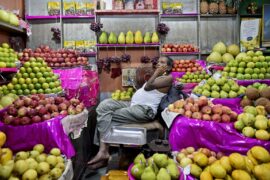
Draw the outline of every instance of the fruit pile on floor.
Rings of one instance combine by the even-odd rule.
[[[42,94],[37,95],[23,96],[13,102],[9,107],[8,105],[7,111],[3,113],[3,118],[1,119],[4,123],[16,126],[21,125],[25,125],[42,122],[61,115],[65,116],[68,115],[73,115],[81,113],[84,109],[84,105],[79,99],[73,98],[69,100],[63,97],[46,97]]]
[[[190,172],[193,176],[202,180],[217,179],[223,179],[246,180],[257,179],[261,180],[265,180],[270,179],[270,155],[268,151],[264,148],[259,146],[253,146],[247,153],[247,155],[242,155],[238,153],[233,153],[228,156],[221,155],[212,156],[216,154],[205,148],[197,150],[195,153],[194,148],[188,148],[177,155],[178,163],[180,159],[180,165],[190,165]]]
[[[108,37],[108,35],[107,32],[103,31],[99,37],[99,43],[102,44],[132,44],[153,43],[159,43],[159,38],[157,33],[155,32],[153,32],[152,36],[150,32],[146,32],[144,36],[142,35],[141,31],[136,31],[134,36],[133,31],[128,31],[126,34],[123,32],[120,33],[118,37],[117,36],[114,32],[111,32]]]
[[[46,94],[57,93],[62,92],[62,89],[61,84],[59,80],[59,77],[53,73],[51,68],[47,66],[47,63],[41,58],[32,58],[31,60],[25,63],[24,63],[23,67],[21,67],[18,73],[13,77],[11,82],[8,84],[0,87],[0,91],[2,91],[4,95],[5,94],[11,93],[19,95],[40,94]]]
[[[35,145],[31,151],[21,151],[15,154],[13,158],[13,152],[8,148],[1,148],[4,144],[6,140],[6,135],[0,131],[0,179],[4,179],[17,180],[21,179],[24,180],[33,180],[38,178],[42,180],[53,179],[57,179],[61,176],[65,169],[64,159],[61,155],[61,151],[57,148],[52,148],[49,154],[44,153],[44,145],[40,144]]]
[[[137,155],[135,159],[134,160],[134,165],[131,170],[131,173],[134,178],[144,180],[150,180],[154,179],[159,180],[163,180],[178,179],[180,175],[179,169],[176,164],[174,160],[170,158],[165,154],[161,154],[157,153],[150,157],[146,160],[144,154],[140,153],[142,154]]]
[[[8,67],[12,68],[16,67],[16,66],[15,62],[18,61],[18,57],[16,52],[11,48],[9,46],[7,43],[3,43],[1,47],[0,45],[0,68],[4,68]]]
[[[264,106],[268,114],[269,112],[270,114],[270,88],[268,85],[264,84],[255,83],[251,86],[248,86],[245,93],[246,96],[242,99],[241,104],[242,108],[243,107],[256,105],[254,106]]]
[[[215,80],[215,79],[211,77],[211,78],[208,79],[205,84],[196,86],[193,90],[193,94],[194,93],[198,95],[202,95],[207,97],[216,98],[234,98],[241,95],[245,94],[245,92],[246,88],[243,86],[239,86],[234,80],[228,79],[224,77],[219,78]]]
[[[202,81],[202,80],[206,80],[210,78],[210,76],[211,75],[207,74],[207,72],[203,70],[204,71],[198,72],[200,71],[194,72],[188,72],[180,78],[176,78],[177,81],[184,83],[198,83]]]
[[[239,131],[245,136],[250,138],[254,137],[261,140],[269,140],[270,138],[270,120],[266,117],[267,114],[264,107],[262,106],[257,106],[255,107],[251,106],[247,106],[244,108],[244,112],[237,117],[237,121],[234,123],[234,127]]]
[[[195,119],[208,121],[223,122],[228,122],[235,121],[237,118],[237,113],[231,110],[229,107],[225,106],[219,104],[215,105],[204,96],[202,96],[197,99],[190,98],[190,97],[185,100],[182,99],[177,101],[172,104],[169,105],[168,108],[169,111],[178,113],[186,117]]]
[[[116,91],[112,93],[111,98],[115,100],[130,101],[134,93],[135,93],[133,88],[128,88],[127,91],[116,90]]]

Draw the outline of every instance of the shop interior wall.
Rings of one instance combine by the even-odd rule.
[[[0,6],[1,6],[8,10],[19,10],[19,13],[20,17],[24,17],[24,0],[1,0],[0,2]],[[12,35],[7,32],[1,31],[0,34],[0,43],[7,42],[8,42],[9,38]]]

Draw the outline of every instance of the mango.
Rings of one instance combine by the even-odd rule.
[[[251,180],[251,177],[246,171],[242,170],[234,170],[232,173],[232,178],[235,180]]]

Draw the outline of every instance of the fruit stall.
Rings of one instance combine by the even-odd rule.
[[[228,179],[237,180],[270,180],[270,31],[270,1],[246,0],[183,0],[179,1],[139,0],[56,0],[52,1],[36,0],[1,0],[0,5],[0,180],[34,180],[38,179],[81,180],[95,179],[108,180],[195,180]],[[101,165],[95,168],[91,163],[98,151],[99,145],[95,142],[101,127],[98,120],[103,109],[99,106],[100,102],[108,99],[132,107],[133,98],[144,83],[148,81],[159,66],[160,57],[166,57],[173,60],[170,75],[173,79],[169,93],[174,90],[172,97],[165,95],[166,101],[161,100],[160,106],[167,104],[162,110],[158,109],[156,116],[147,123],[138,123],[118,122],[103,135],[100,142],[108,145],[110,155],[107,160],[104,154]],[[105,109],[106,114],[119,112],[117,110]],[[94,165],[100,165],[98,160]]]

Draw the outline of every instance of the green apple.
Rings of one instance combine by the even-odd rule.
[[[49,94],[52,93],[51,89],[47,88],[46,90],[45,88],[45,94]]]
[[[14,85],[10,83],[7,85],[8,90],[9,89],[10,90],[14,89]]]
[[[260,68],[260,72],[262,73],[266,73],[267,72],[266,68]]]
[[[260,73],[258,76],[259,79],[264,79],[265,78],[264,74]]]
[[[38,82],[42,84],[46,82],[46,79],[42,77],[38,79],[40,81]]]
[[[28,73],[24,73],[22,74],[23,78],[28,78],[29,76],[29,74]]]
[[[237,70],[237,72],[242,74],[243,72],[244,74],[244,68],[240,67],[242,68],[239,67]]]
[[[243,74],[239,73],[236,75],[236,78],[240,80],[244,79],[244,78]]]
[[[237,71],[237,67],[231,67],[230,70],[230,72],[236,73]]]
[[[249,68],[246,68],[245,70],[245,74],[252,74],[253,73],[253,69]]]
[[[31,92],[31,94],[37,94],[37,90],[36,89],[32,89]]]
[[[36,83],[35,85],[35,89],[40,89],[41,88],[41,84],[40,83]]]
[[[40,94],[43,94],[44,93],[43,89],[38,89],[38,91],[36,91]]]
[[[40,68],[36,67],[33,67],[33,72],[38,73],[40,72]]]
[[[226,72],[230,72],[230,67],[226,67],[228,66],[224,67],[224,71]]]
[[[255,65],[255,67],[259,68],[262,67],[262,63],[260,62],[256,62]]]
[[[248,68],[254,68],[255,67],[255,63],[253,62],[248,62],[247,65]]]
[[[244,62],[240,62],[239,65],[239,67],[243,67],[242,68],[246,67],[246,63]]]
[[[255,56],[263,56],[263,52],[261,51],[256,51],[255,54]]]
[[[26,72],[26,68],[25,67],[21,67],[20,69],[20,73],[25,73]]]
[[[17,91],[18,96],[19,95],[23,95],[23,90],[19,89]]]
[[[229,77],[235,77],[237,75],[235,73],[231,72],[229,73]]]
[[[27,69],[26,67],[26,72],[28,73],[32,73],[32,68],[28,67]]]
[[[25,62],[24,65],[25,69],[26,68],[30,67],[30,62]]]
[[[265,77],[266,79],[270,79],[270,73],[266,73]]]
[[[255,56],[252,58],[253,63],[254,62],[258,62],[259,60],[259,58]]]
[[[254,68],[253,71],[255,74],[259,74],[260,73],[260,69],[258,68]]]
[[[14,89],[18,90],[21,89],[21,85],[19,84],[15,84],[14,87]]]
[[[28,88],[27,84],[22,84],[21,86],[21,90],[22,89],[24,90]]]
[[[31,79],[35,78],[35,74],[34,73],[30,73],[29,76]]]
[[[17,79],[18,78],[22,78],[22,72],[21,74],[20,72],[16,74]]]
[[[15,77],[12,78],[12,83],[15,84],[19,83],[18,82],[18,79]]]
[[[30,57],[29,61],[30,59],[31,63],[36,61],[36,58],[32,57]]]
[[[24,95],[29,95],[30,94],[30,90],[29,89],[25,89],[23,92]]]
[[[19,78],[19,82],[20,84],[24,84],[25,83],[25,79],[23,78]]]
[[[253,57],[255,55],[254,51],[248,51],[246,54],[249,56]]]
[[[265,57],[262,55],[261,55],[257,58],[259,58],[259,61],[265,61]]]
[[[26,84],[31,84],[32,82],[30,78],[26,78],[25,81]]]
[[[258,75],[256,74],[252,74],[251,77],[252,75],[252,79],[258,79]]]

